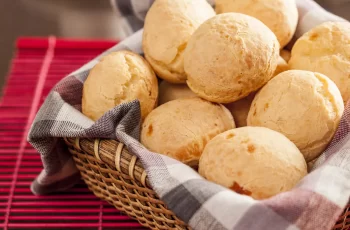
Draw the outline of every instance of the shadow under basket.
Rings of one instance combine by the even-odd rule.
[[[129,153],[122,143],[114,140],[106,140],[94,139],[96,140],[73,138],[64,138],[84,181],[95,195],[111,204],[119,210],[124,212],[132,218],[137,220],[143,226],[153,229],[190,229],[190,227],[171,212],[152,189],[148,181],[146,173],[137,157]],[[350,229],[350,203],[344,211],[333,228],[333,230],[345,230]]]

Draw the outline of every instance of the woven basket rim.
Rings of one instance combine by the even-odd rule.
[[[70,146],[82,151],[86,154],[88,154],[87,152],[82,150],[81,141],[85,140],[93,143],[94,147],[94,157],[102,163],[107,164],[110,168],[114,168],[118,171],[122,173],[126,173],[133,179],[140,183],[148,189],[153,189],[148,179],[147,174],[141,162],[136,155],[130,154],[127,150],[123,148],[124,144],[116,140],[108,139],[99,139],[83,138],[79,138],[67,137],[69,138],[64,138],[65,142]],[[116,151],[112,153],[107,151],[100,151],[100,145],[102,141],[113,146],[117,146]],[[107,161],[104,159],[110,159],[115,163],[111,163],[111,161]]]
[[[116,140],[106,139],[78,138],[71,137],[63,138],[67,145],[72,148],[70,152],[78,151],[81,153],[86,154],[88,158],[95,159],[102,164],[106,164],[110,168],[128,176],[128,179],[134,180],[140,184],[138,190],[145,192],[153,190],[148,179],[146,171],[145,171],[141,162],[137,157],[124,148],[124,144]],[[343,212],[339,217],[332,230],[345,230],[350,229],[350,202],[345,208]],[[175,215],[169,210],[165,209],[165,205],[160,211],[167,215]],[[165,203],[160,200],[152,199],[152,202],[163,205]],[[99,146],[102,145],[111,147],[108,149],[104,149]],[[138,221],[145,226],[141,219]],[[120,183],[126,183],[122,179]],[[86,148],[90,147],[91,152]]]
[[[178,218],[172,211],[168,209],[164,203],[154,191],[151,187],[147,178],[146,172],[138,158],[130,153],[125,149],[123,144],[115,140],[80,138],[63,138],[73,156],[76,165],[89,189],[98,197],[106,201],[121,211],[127,213],[129,217],[137,220],[143,226],[154,229],[191,229],[186,223]]]

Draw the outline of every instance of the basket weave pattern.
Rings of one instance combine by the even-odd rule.
[[[342,215],[339,217],[337,222],[333,228],[333,230],[349,230],[350,228],[350,204],[348,204],[348,205],[345,209]]]
[[[69,148],[69,150],[72,154],[76,165],[83,179],[93,193],[98,197],[106,201],[114,206],[119,210],[124,212],[129,216],[139,221],[140,224],[151,229],[190,229],[185,223],[177,218],[173,212],[167,209],[165,205],[151,188],[147,179],[147,175],[137,157],[132,155],[125,149],[123,144],[112,140],[95,140],[66,138],[65,141]]]
[[[169,210],[152,189],[147,179],[146,173],[136,156],[132,155],[125,149],[123,144],[113,140],[94,140],[74,138],[65,138],[65,141],[69,148],[69,150],[72,154],[76,165],[80,172],[83,179],[93,193],[98,197],[113,205],[119,210],[124,212],[129,216],[139,221],[140,224],[151,229],[190,229],[188,225],[175,216],[173,212]],[[350,229],[350,203],[339,218],[332,230],[346,230]]]

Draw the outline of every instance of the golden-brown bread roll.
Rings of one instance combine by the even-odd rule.
[[[247,122],[249,126],[261,126],[269,128],[279,132],[283,134],[293,142],[294,142],[303,154],[307,162],[311,161],[320,155],[331,140],[337,128],[344,110],[344,107],[340,92],[334,83],[327,77],[319,73],[297,70],[290,70],[280,74],[267,83],[259,92],[255,97],[248,115]]]
[[[279,133],[269,129],[261,127],[245,127],[227,131],[215,137],[207,144],[199,161],[199,173],[208,180],[229,188],[238,193],[251,196],[255,199],[263,199],[271,197],[281,192],[287,191],[293,188],[307,173],[307,166],[303,156],[295,145],[283,135]]]
[[[185,51],[184,58],[184,67],[188,78],[187,83],[191,90],[201,97],[212,102],[225,103],[230,103],[245,97],[252,92],[257,90],[270,80],[276,68],[279,55],[279,45],[275,35],[263,23],[256,19],[246,15],[235,13],[228,13],[218,15],[204,22],[196,31],[191,38]]]
[[[159,77],[172,83],[185,83],[186,79],[183,64],[183,53],[189,39],[198,26],[211,17],[215,16],[215,12],[211,6],[204,0],[156,0],[153,4],[146,15],[143,36],[143,49],[145,56]]]
[[[280,48],[282,48],[289,43],[293,36],[295,32],[298,21],[298,12],[295,0],[215,0],[216,6],[216,10],[217,14],[229,12],[234,12],[246,14],[256,18],[263,22],[267,26],[274,32],[280,44]]]
[[[169,156],[189,165],[194,166],[198,165],[198,161],[207,142],[218,134],[235,127],[234,121],[229,111],[222,105],[209,102],[199,98],[186,98],[171,101],[158,107],[149,114],[142,125],[141,138],[141,143],[147,148],[152,151]]]
[[[253,92],[246,97],[235,102],[231,103],[225,105],[231,113],[234,119],[237,128],[238,127],[242,127],[247,126],[247,118],[250,108],[250,107],[255,95],[255,92]]]
[[[276,76],[281,73],[288,70],[289,68],[289,67],[286,61],[281,57],[279,57],[278,60],[277,66],[275,71],[273,75],[274,76]]]
[[[136,99],[140,101],[142,119],[145,118],[157,104],[158,90],[158,83],[155,74],[145,59],[143,59],[140,55],[127,51],[117,51],[109,54],[102,58],[91,70],[85,82],[83,87],[82,108],[82,112],[91,119],[96,121],[106,112],[111,109],[120,104],[132,101]]]
[[[253,92],[246,97],[237,101],[230,103],[225,105],[231,113],[233,116],[235,121],[236,127],[242,127],[247,126],[247,118],[250,108],[252,102],[256,93],[254,92]],[[276,76],[282,72],[286,71],[289,69],[288,65],[281,56],[280,58],[279,56],[278,63],[278,64],[274,73],[273,76]]]
[[[292,55],[289,64],[291,69],[309,70],[310,71],[319,72],[327,76],[332,80],[333,80],[341,92],[344,102],[348,101],[350,97],[350,22],[326,22],[314,28],[297,40],[292,50]]]
[[[291,57],[291,52],[287,50],[283,49],[280,51],[280,56],[288,63]]]
[[[159,86],[159,96],[158,105],[161,105],[167,102],[177,99],[195,97],[197,97],[196,94],[191,91],[186,84],[173,84],[166,81],[162,81]]]

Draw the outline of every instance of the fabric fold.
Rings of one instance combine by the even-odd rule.
[[[72,163],[72,159],[62,139],[64,137],[99,138],[116,139],[125,144],[128,150],[133,154],[139,157],[147,173],[148,178],[154,190],[166,204],[180,219],[184,220],[195,229],[241,229],[245,230],[258,228],[263,229],[322,229],[326,230],[331,228],[349,200],[350,194],[350,162],[349,145],[350,104],[348,104],[336,135],[329,147],[317,161],[314,170],[301,181],[296,188],[288,192],[280,194],[267,200],[257,201],[247,196],[237,194],[223,187],[205,180],[195,171],[182,163],[168,157],[149,151],[139,143],[140,131],[140,106],[138,101],[122,104],[112,109],[95,122],[83,115],[80,110],[81,106],[82,86],[90,70],[104,54],[119,50],[130,50],[141,54],[142,31],[140,31],[109,50],[59,82],[54,88],[41,107],[34,121],[28,136],[28,140],[41,155],[44,167],[43,171],[33,183],[31,188],[34,194],[47,194],[71,187],[76,182],[77,170]]]

